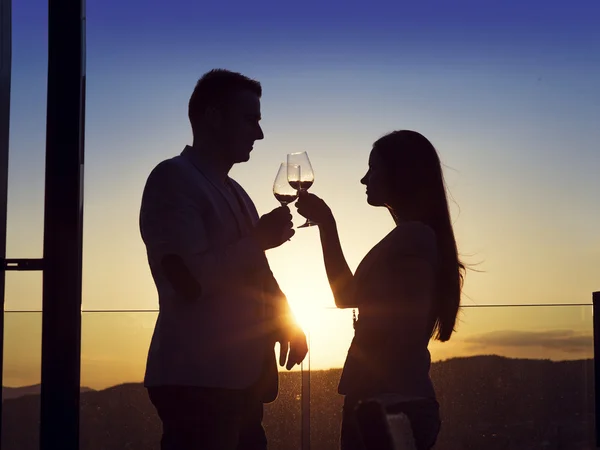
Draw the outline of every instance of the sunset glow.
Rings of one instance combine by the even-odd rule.
[[[596,200],[600,189],[599,115],[600,37],[597,1],[574,6],[508,1],[480,6],[471,2],[397,5],[366,2],[350,6],[305,4],[296,10],[256,4],[210,4],[178,1],[153,3],[109,0],[87,2],[87,73],[83,283],[82,384],[100,387],[141,380],[158,301],[137,225],[141,193],[148,174],[157,163],[180,152],[191,141],[186,102],[199,75],[217,66],[240,71],[261,81],[264,140],[256,143],[249,162],[235,166],[230,175],[243,185],[263,215],[279,205],[271,193],[274,178],[287,153],[308,151],[316,177],[311,191],[327,200],[336,217],[344,252],[352,270],[394,224],[385,209],[369,207],[359,180],[365,173],[372,143],[383,134],[399,128],[419,130],[435,144],[443,163],[459,250],[464,261],[478,271],[467,271],[461,316],[455,336],[447,344],[431,343],[433,360],[484,353],[556,359],[590,358],[591,306],[488,308],[492,305],[547,304],[590,304],[592,291],[600,290],[600,203]],[[13,1],[13,40],[7,257],[36,258],[42,256],[42,240],[47,58],[47,3],[40,0]],[[352,310],[336,310],[323,265],[318,228],[297,229],[292,241],[267,252],[271,267],[300,324],[311,336],[311,368],[341,367],[352,335]],[[7,272],[4,382],[13,386],[39,382],[42,294],[42,274]],[[304,222],[294,211],[295,226]]]

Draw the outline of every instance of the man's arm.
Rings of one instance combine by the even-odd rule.
[[[306,335],[297,323],[289,305],[285,295],[281,290],[270,269],[265,281],[266,284],[265,293],[268,297],[267,302],[267,311],[269,311],[272,322],[271,327],[276,337],[275,341],[280,343],[280,349],[279,362],[280,366],[286,365],[286,369],[290,370],[294,365],[302,363],[308,351]]]
[[[287,298],[279,286],[270,269],[267,273],[265,273],[264,279],[265,288],[264,290],[266,298],[266,305],[269,311],[269,316],[278,320],[278,323],[293,325],[296,325],[296,321],[292,311],[287,300]]]
[[[180,297],[191,300],[200,297],[202,294],[202,289],[200,285],[186,266],[183,260],[179,255],[173,254],[169,254],[162,257],[161,264],[162,269],[165,276]]]
[[[187,175],[174,160],[168,160],[159,164],[150,174],[144,191],[140,216],[140,225],[142,236],[150,254],[157,258],[166,269],[165,274],[170,280],[179,279],[178,291],[195,292],[189,277],[185,277],[178,271],[183,265],[198,284],[203,294],[207,294],[226,286],[235,279],[250,277],[268,267],[266,257],[257,240],[250,234],[229,245],[218,248],[211,248],[211,242],[202,215],[202,202],[207,200],[202,192],[195,190]]]

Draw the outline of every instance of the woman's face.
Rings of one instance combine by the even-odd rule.
[[[390,198],[390,186],[389,173],[386,169],[385,164],[378,152],[374,148],[371,152],[369,160],[369,168],[364,177],[360,180],[362,184],[366,186],[367,202],[373,206],[385,206],[389,204]]]

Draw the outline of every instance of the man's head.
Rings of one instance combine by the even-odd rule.
[[[261,119],[260,102],[262,91],[260,83],[241,74],[222,69],[214,69],[202,76],[197,83],[189,102],[188,113],[194,137],[194,145],[198,142],[210,142],[225,160],[232,164],[247,161],[255,141],[263,139],[264,135],[259,123]]]

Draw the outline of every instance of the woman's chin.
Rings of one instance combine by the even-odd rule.
[[[382,204],[381,203],[376,201],[377,200],[371,197],[372,196],[367,195],[367,202],[369,205],[377,207],[378,206],[382,206]]]
[[[388,208],[388,206],[385,202],[379,201],[375,199],[369,198],[367,198],[367,202],[370,206],[377,207],[384,207]]]

